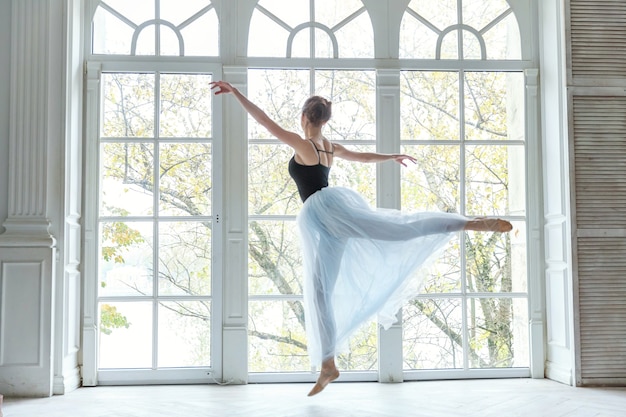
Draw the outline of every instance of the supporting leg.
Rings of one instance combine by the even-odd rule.
[[[339,374],[334,361],[334,356],[323,361],[322,366],[319,377],[316,383],[307,396],[313,396],[317,394],[323,390],[328,384],[338,378]]]
[[[314,276],[314,303],[318,320],[317,324],[319,333],[323,361],[319,377],[315,385],[308,395],[312,396],[322,391],[329,383],[338,378],[339,372],[335,365],[334,358],[336,351],[336,328],[332,303],[332,295],[336,281],[345,245],[344,241],[332,238],[320,240]]]

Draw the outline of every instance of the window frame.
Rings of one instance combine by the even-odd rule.
[[[220,27],[220,56],[179,59],[175,57],[139,57],[90,55],[91,17],[87,11],[85,36],[86,76],[85,125],[84,218],[85,290],[84,316],[93,320],[94,286],[87,278],[93,268],[93,231],[90,227],[90,186],[93,182],[93,150],[88,149],[90,132],[95,126],[94,114],[98,112],[98,103],[89,92],[90,85],[97,84],[99,71],[150,71],[156,68],[175,72],[206,71],[208,67],[215,68],[214,75],[223,74],[224,79],[235,81],[242,92],[246,92],[245,74],[248,68],[298,68],[375,70],[377,80],[377,138],[389,136],[389,140],[377,140],[377,150],[381,152],[397,152],[400,146],[398,122],[393,111],[399,112],[399,72],[405,70],[523,71],[525,75],[526,95],[526,212],[529,316],[533,328],[529,328],[531,366],[523,374],[497,369],[497,376],[490,370],[474,370],[471,376],[461,376],[439,371],[419,371],[414,375],[402,371],[402,361],[388,356],[378,364],[387,363],[387,368],[366,374],[356,375],[342,374],[342,380],[376,380],[384,382],[418,379],[504,377],[535,376],[543,373],[544,339],[541,317],[543,313],[542,289],[541,219],[541,174],[530,169],[541,165],[540,153],[538,83],[538,55],[535,36],[532,31],[536,24],[536,5],[520,0],[508,0],[519,23],[522,51],[522,60],[448,60],[398,59],[397,54],[397,41],[389,31],[381,30],[393,20],[392,16],[400,6],[395,2],[363,1],[374,27],[375,41],[375,58],[280,58],[246,57],[245,50],[251,5],[239,0],[216,5]],[[223,358],[212,377],[233,382],[280,382],[315,381],[315,375],[310,373],[300,375],[278,374],[251,376],[239,366],[227,369],[231,365],[248,358]],[[393,165],[377,166],[377,201],[379,207],[398,208],[400,198],[399,167]],[[215,102],[215,136],[227,137],[226,130],[234,123],[246,123],[244,113],[235,113],[225,104],[222,118],[222,99]],[[221,300],[225,318],[222,333],[225,351],[234,346],[228,333],[241,325],[229,321],[228,312],[234,304],[244,315],[248,308],[238,305],[242,299],[225,291]],[[242,237],[237,248],[228,243],[229,230],[225,229],[216,249],[224,262],[247,259],[246,237]],[[385,340],[385,347],[379,350],[384,355],[401,350],[401,328],[395,325],[390,329],[379,334],[379,341]],[[89,363],[94,361],[93,329],[85,329],[84,334],[84,373],[87,381],[96,374]],[[233,170],[224,167],[220,169],[224,183],[236,181],[244,190],[247,179],[247,167],[242,167],[239,173],[233,176]],[[233,161],[227,154],[230,149],[246,147],[245,138],[237,138],[241,143],[224,146],[224,162]],[[232,287],[247,289],[247,276],[233,275]],[[225,193],[222,202],[225,208],[239,203],[239,199]]]

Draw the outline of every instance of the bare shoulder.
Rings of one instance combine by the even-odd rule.
[[[352,153],[347,148],[340,144],[335,142],[330,142],[332,146],[332,152],[333,150],[335,156],[342,157],[346,155]]]

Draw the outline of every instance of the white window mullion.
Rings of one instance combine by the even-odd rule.
[[[153,240],[154,244],[153,257],[153,295],[152,308],[153,312],[152,333],[152,369],[158,369],[158,329],[159,317],[158,313],[159,263],[159,214],[160,188],[159,177],[160,157],[159,140],[160,110],[161,106],[160,99],[160,80],[160,72],[155,72],[154,99],[154,116],[153,147],[154,151],[153,180]],[[158,32],[157,34],[157,46],[158,44]]]
[[[463,366],[463,370],[467,371],[469,368],[469,349],[468,318],[467,277],[467,262],[466,245],[465,243],[467,238],[466,233],[462,232],[460,238],[460,260],[461,297],[462,319]],[[465,132],[465,71],[461,70],[459,73],[459,138],[460,144],[459,148],[460,166],[460,211],[463,215],[467,215],[465,203],[466,199],[466,155]]]

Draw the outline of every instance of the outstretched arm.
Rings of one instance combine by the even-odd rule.
[[[386,154],[370,152],[359,152],[346,149],[344,146],[333,142],[334,150],[334,155],[340,158],[352,161],[368,163],[369,162],[382,162],[392,160],[404,166],[407,166],[405,161],[409,161],[416,164],[416,160],[414,157],[404,154]]]
[[[235,97],[242,106],[255,120],[269,131],[269,132],[280,140],[293,148],[299,147],[303,141],[300,136],[295,133],[288,131],[284,129],[268,116],[265,112],[252,102],[237,89],[227,82],[221,81],[211,82],[211,88],[216,89],[215,94],[217,95],[230,93]]]

